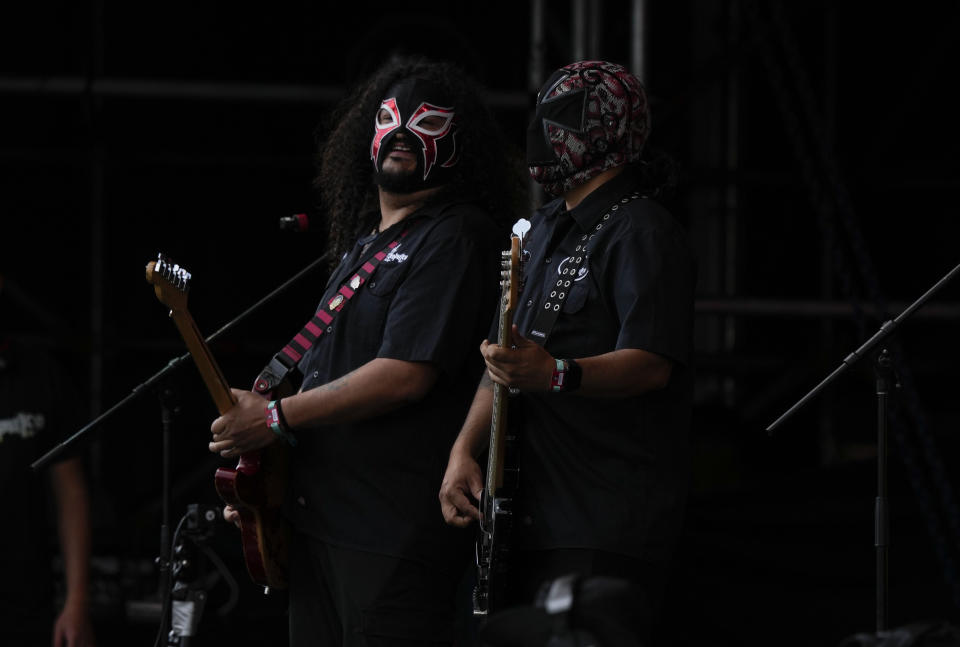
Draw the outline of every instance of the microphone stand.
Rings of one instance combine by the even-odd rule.
[[[170,628],[169,607],[169,597],[166,592],[170,590],[171,582],[171,551],[170,518],[172,459],[172,436],[174,416],[180,411],[176,403],[176,392],[171,388],[164,388],[159,395],[161,410],[162,436],[162,507],[160,535],[160,553],[155,561],[160,572],[160,584],[159,589],[162,601],[159,636],[166,637]]]
[[[160,385],[157,391],[160,399],[163,442],[162,471],[162,516],[160,532],[160,554],[155,560],[160,572],[160,584],[162,597],[160,627],[158,637],[165,645],[170,626],[169,612],[171,577],[171,553],[170,520],[172,433],[173,421],[178,409],[175,402],[172,389]],[[131,393],[65,440],[57,445],[31,464],[33,471],[40,470],[110,416],[147,391],[155,389],[162,381],[191,357],[189,352],[173,359],[162,369],[133,389]],[[210,344],[285,291],[292,285],[328,259],[331,254],[329,250],[207,338],[206,342]]]
[[[891,380],[895,381],[889,352],[884,348],[877,354],[875,367],[877,404],[877,494],[874,508],[876,568],[876,629],[878,633],[887,629],[888,597],[888,556],[889,522],[887,503],[887,424],[888,402]],[[845,371],[861,359],[874,347],[894,332],[901,323],[918,309],[960,271],[960,265],[957,265],[913,303],[894,319],[885,321],[877,332],[858,348],[844,358],[842,364],[771,424],[766,429],[771,436],[774,430]]]

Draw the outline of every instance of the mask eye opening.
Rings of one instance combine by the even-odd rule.
[[[382,103],[375,116],[375,126],[378,130],[391,129],[399,124],[399,116],[396,104],[395,99],[388,99]]]
[[[438,136],[445,132],[449,127],[454,115],[452,112],[447,112],[436,110],[427,110],[413,117],[407,127],[412,130],[428,136]]]

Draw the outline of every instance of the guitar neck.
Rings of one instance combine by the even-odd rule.
[[[179,331],[220,414],[224,414],[236,403],[229,386],[188,310],[183,310],[171,310],[170,315]]]
[[[498,383],[493,384],[493,398],[490,439],[488,449],[488,464],[486,474],[486,489],[489,497],[493,497],[503,484],[503,478],[506,444],[505,439],[507,427],[507,400],[509,396],[508,388]],[[504,308],[501,313],[498,334],[498,343],[502,348],[511,346],[512,310]]]
[[[491,436],[488,451],[488,468],[486,474],[486,490],[491,497],[503,486],[503,478],[505,454],[505,440],[507,419],[506,408],[506,402],[508,395],[507,388],[499,384],[494,384],[494,398],[491,425]]]

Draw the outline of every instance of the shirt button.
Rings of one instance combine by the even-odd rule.
[[[545,260],[545,264],[550,264],[552,259],[551,257],[547,257]]]
[[[314,371],[313,374],[313,378],[318,379],[319,377],[319,371]]]
[[[375,281],[371,281],[369,284],[370,289],[371,288],[375,287],[376,283]]]
[[[531,307],[533,304],[532,298],[531,300],[528,300],[526,304],[528,306],[526,307]]]
[[[327,334],[328,333],[332,333],[333,328],[332,326],[328,326],[326,329]]]

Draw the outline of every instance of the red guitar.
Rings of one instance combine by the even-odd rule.
[[[239,511],[243,555],[248,572],[255,582],[267,588],[285,588],[288,529],[281,512],[287,472],[287,455],[283,443],[274,443],[266,448],[241,455],[236,469],[220,468],[215,473],[215,487],[221,498]],[[185,343],[218,410],[222,414],[231,409],[235,401],[228,385],[186,306],[190,280],[189,272],[160,255],[157,260],[146,265],[146,278],[154,287],[158,299],[170,309],[170,314]]]

